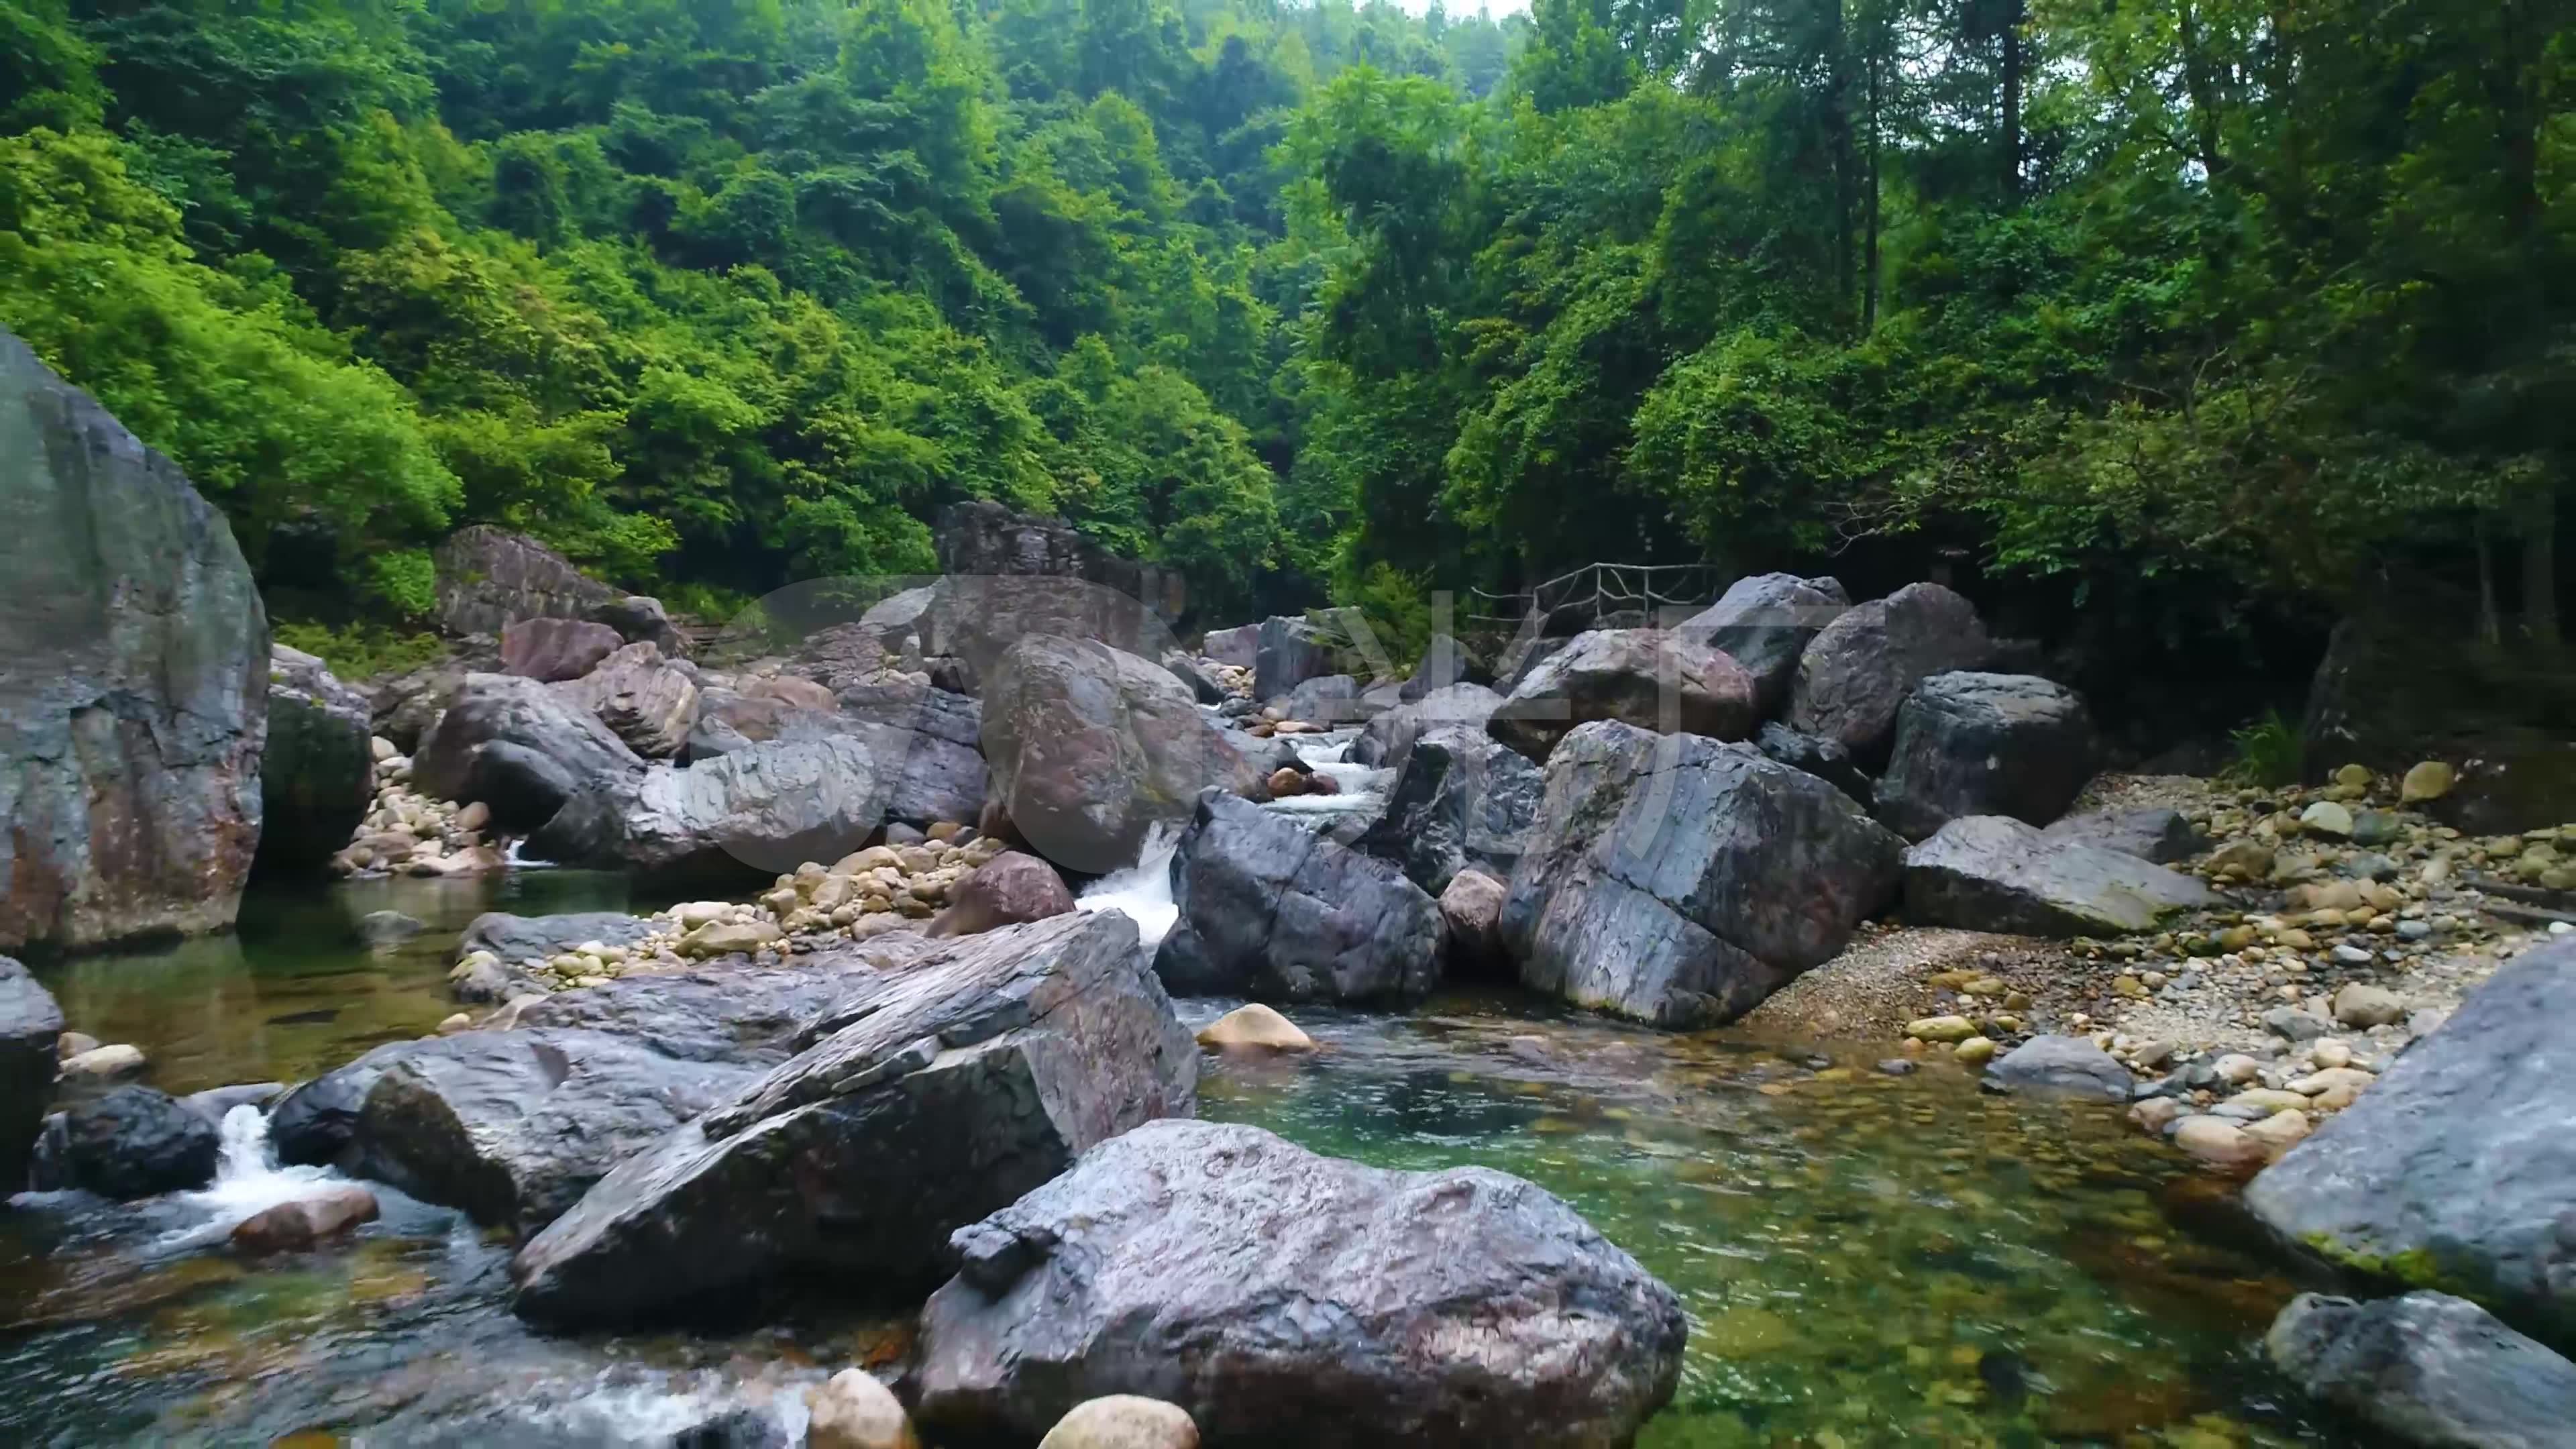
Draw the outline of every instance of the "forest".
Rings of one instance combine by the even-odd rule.
[[[1546,0],[1502,18],[1320,0],[7,0],[0,4],[0,320],[185,470],[228,514],[281,620],[402,629],[426,611],[435,540],[475,521],[527,530],[606,578],[712,616],[792,579],[932,569],[930,519],[956,499],[1002,499],[1184,574],[1198,624],[1350,601],[1417,638],[1431,589],[1519,588],[1592,559],[1843,570],[1865,582],[1956,564],[2040,619],[2107,619],[2151,653],[2328,619],[2403,567],[2455,585],[2488,640],[2554,648],[2576,385],[2568,0]]]

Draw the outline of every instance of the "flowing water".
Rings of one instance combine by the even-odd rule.
[[[1478,1162],[1527,1176],[1561,1195],[1683,1294],[1694,1324],[1680,1393],[1644,1436],[1647,1449],[1908,1445],[2258,1446],[2334,1444],[2287,1407],[2254,1344],[2290,1285],[2200,1232],[2231,1222],[2221,1195],[2099,1108],[2055,1107],[1980,1095],[1965,1074],[1936,1066],[1899,1079],[1870,1069],[1884,1048],[1640,1032],[1509,997],[1450,997],[1402,1015],[1293,1010],[1325,1048],[1311,1057],[1209,1061],[1204,1115],[1260,1124],[1316,1149],[1404,1168]],[[745,1333],[544,1339],[505,1312],[507,1245],[447,1211],[380,1190],[385,1214],[342,1245],[262,1262],[235,1257],[221,1239],[231,1224],[317,1175],[269,1163],[254,1112],[227,1118],[224,1174],[208,1190],[119,1207],[68,1195],[29,1196],[0,1218],[0,1444],[655,1445],[728,1410],[758,1414],[801,1438],[800,1389],[844,1364],[890,1362],[904,1350],[900,1322],[823,1308]],[[476,911],[634,907],[617,880],[551,871],[486,882],[364,882],[302,897],[255,896],[238,937],[73,965],[47,974],[76,1027],[153,1052],[156,1083],[174,1091],[313,1073],[444,1017],[443,966],[457,930]],[[403,909],[428,929],[390,950],[357,945],[353,922],[374,909]],[[1155,911],[1159,872],[1096,883],[1084,904]],[[1193,1024],[1233,1003],[1184,1001]]]

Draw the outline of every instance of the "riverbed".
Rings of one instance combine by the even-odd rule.
[[[1898,1445],[2328,1445],[2259,1357],[2258,1335],[2293,1286],[2226,1240],[2227,1196],[2103,1109],[1991,1097],[1946,1064],[1895,1077],[1874,1069],[1887,1045],[1643,1032],[1505,995],[1444,996],[1403,1014],[1291,1010],[1324,1047],[1311,1057],[1209,1061],[1202,1115],[1262,1125],[1314,1149],[1404,1168],[1483,1163],[1552,1189],[1682,1293],[1694,1322],[1680,1393],[1641,1441],[1651,1449]],[[674,1433],[737,1409],[801,1432],[800,1388],[849,1363],[893,1364],[906,1347],[902,1321],[823,1305],[737,1333],[550,1339],[523,1330],[505,1308],[507,1245],[447,1211],[384,1193],[385,1216],[339,1248],[258,1264],[235,1259],[210,1230],[261,1189],[255,1139],[213,1192],[118,1208],[68,1196],[25,1197],[0,1227],[0,1442],[46,1445],[667,1445]],[[478,881],[368,880],[310,893],[253,892],[236,935],[150,952],[88,958],[44,973],[75,1028],[150,1052],[153,1084],[172,1091],[316,1074],[380,1042],[425,1033],[450,1011],[443,980],[455,934],[479,910],[645,909],[618,877],[528,870]],[[381,908],[419,918],[422,934],[386,949],[360,944],[355,922]],[[1233,1003],[1184,1001],[1194,1024]]]

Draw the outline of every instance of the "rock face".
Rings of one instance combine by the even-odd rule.
[[[414,787],[436,798],[487,804],[501,829],[529,830],[542,826],[575,796],[592,792],[623,793],[644,768],[643,762],[595,717],[538,681],[497,674],[469,674],[413,756]]]
[[[1172,891],[1179,918],[1157,952],[1153,967],[1170,989],[1185,994],[1232,994],[1279,1000],[1345,1001],[1419,996],[1437,982],[1443,930],[1436,901],[1391,864],[1351,850],[1240,798],[1213,791],[1202,797],[1172,860]]]
[[[1775,720],[1763,724],[1755,740],[1764,756],[1824,780],[1866,808],[1875,805],[1876,783],[1853,762],[1849,752],[1837,741],[1796,732]]]
[[[973,822],[988,794],[987,768],[980,752],[982,711],[977,699],[923,683],[920,676],[882,672],[842,688],[837,697],[843,715],[882,760],[898,761],[886,806],[888,818],[925,825],[941,821]]]
[[[1353,763],[1388,769],[1399,769],[1416,740],[1426,731],[1462,726],[1483,734],[1494,710],[1502,704],[1503,696],[1478,683],[1456,683],[1433,689],[1412,702],[1371,717],[1348,747],[1347,758]]]
[[[1676,632],[1728,654],[1753,680],[1758,713],[1773,714],[1785,700],[1802,655],[1813,638],[1851,606],[1841,582],[1831,577],[1804,578],[1784,572],[1740,578],[1708,609],[1678,625]]]
[[[2258,1177],[2245,1193],[2248,1207],[2282,1239],[2347,1267],[2474,1297],[2553,1343],[2576,1344],[2576,1135],[2576,1076],[2566,1069],[2567,1045],[2576,1029],[2576,944],[2532,951],[2504,967],[2468,997],[2442,1027],[2401,1054],[2370,1090]]]
[[[1757,721],[1753,678],[1725,654],[1680,632],[1637,629],[1587,631],[1528,671],[1491,715],[1487,729],[1497,739],[1535,761],[1544,762],[1559,740],[1581,723],[1615,719],[1645,729],[1728,740],[1748,737]]]
[[[2130,1099],[2134,1080],[2128,1070],[2086,1036],[2036,1036],[1991,1062],[1983,1077],[1989,1087],[2007,1092],[2085,1097],[2123,1103]]]
[[[1041,920],[1075,910],[1075,899],[1059,873],[1041,858],[1008,850],[978,868],[953,890],[949,904],[931,923],[926,933],[933,938],[976,934],[1003,926]]]
[[[0,948],[81,949],[153,934],[206,932],[231,925],[261,831],[259,765],[266,729],[269,630],[252,577],[224,520],[167,459],[143,446],[84,393],[63,383],[14,336],[0,330],[0,496],[8,500],[9,524],[0,541],[0,809]]]
[[[1518,861],[1545,787],[1540,767],[1476,729],[1450,726],[1422,735],[1406,751],[1388,792],[1384,813],[1360,840],[1361,850],[1396,862],[1412,882],[1437,897],[1461,869],[1473,867],[1507,878]]]
[[[634,753],[647,759],[669,759],[685,750],[698,712],[699,689],[689,673],[667,662],[659,645],[645,641],[627,644],[604,657],[589,673],[556,686],[566,699],[591,712]]]
[[[337,680],[319,658],[282,646],[273,646],[268,685],[268,735],[261,763],[262,826],[255,862],[262,871],[297,872],[318,869],[349,842],[373,799],[370,710],[368,698]]]
[[[2024,822],[2000,816],[1969,816],[1954,820],[1905,854],[1905,908],[1915,922],[1985,931],[2047,936],[2112,935],[2147,930],[2166,912],[2205,905],[2212,897],[2199,881],[2130,855],[2049,838]]]
[[[656,768],[616,788],[582,793],[529,840],[530,849],[546,860],[630,869],[665,881],[706,881],[791,871],[803,861],[833,861],[864,846],[883,821],[887,782],[879,762],[859,740],[846,734],[760,743],[681,768]]]
[[[521,1252],[513,1266],[520,1314],[548,1323],[619,1323],[796,1279],[841,1278],[880,1298],[936,1279],[948,1234],[1062,1171],[1081,1150],[1149,1119],[1193,1110],[1198,1051],[1138,953],[1135,924],[1121,913],[1074,914],[960,939],[923,956],[851,1010],[827,1012],[813,1025],[814,1045],[612,1173]]]
[[[56,1156],[67,1184],[112,1198],[129,1199],[204,1186],[213,1177],[221,1150],[215,1125],[165,1094],[147,1087],[128,1085],[71,1106],[48,1131],[59,1133]]]
[[[947,575],[1066,578],[1081,580],[1142,603],[1163,619],[1178,618],[1185,602],[1180,578],[1155,567],[1128,560],[1099,547],[1062,522],[1015,513],[996,502],[973,500],[950,505],[937,521],[934,538],[940,569]]]
[[[1188,692],[1166,672],[1147,661],[1094,642],[1040,635],[1022,639],[1002,655],[988,682],[982,716],[984,753],[993,773],[994,791],[1019,833],[1036,851],[1065,869],[1099,875],[1134,862],[1148,831],[1158,822],[1174,826],[1187,819],[1200,790],[1214,785],[1248,794],[1259,784],[1241,758],[1200,715]]]
[[[2266,1348],[2277,1367],[2315,1396],[2397,1442],[2447,1449],[2550,1449],[2571,1442],[2571,1406],[2576,1406],[2576,1365],[2507,1327],[2471,1302],[2437,1293],[2419,1292],[2368,1303],[2304,1293],[2281,1312],[2266,1337]]]
[[[588,673],[624,643],[615,629],[607,625],[575,619],[537,618],[516,621],[506,626],[500,635],[503,672],[544,682],[575,680]]]
[[[1330,674],[1307,679],[1290,690],[1282,707],[1285,718],[1327,725],[1347,723],[1360,717],[1368,709],[1361,701],[1357,678],[1347,674]]]
[[[1550,757],[1542,803],[1513,878],[1501,930],[1526,985],[1588,1007],[1667,1026],[1717,1024],[1743,1014],[1796,974],[1837,954],[1859,921],[1889,900],[1898,882],[1903,844],[1825,782],[1767,759],[1754,748],[1685,735],[1661,736],[1618,722],[1580,726]]]
[[[564,557],[532,539],[486,524],[460,529],[436,548],[436,620],[446,633],[499,635],[514,621],[544,617],[576,620],[619,597],[614,590],[581,574]]]
[[[2180,812],[2166,806],[2128,810],[2090,812],[2057,820],[2042,833],[2051,841],[2062,841],[2129,854],[2163,865],[2183,860],[2208,848],[2208,842]]]
[[[58,1041],[65,1027],[59,1005],[18,960],[0,955],[0,1201],[25,1187],[30,1151],[42,1123],[54,1084]]]
[[[1199,653],[1204,657],[1223,665],[1247,669],[1255,668],[1261,625],[1256,623],[1209,631],[1204,635]]]
[[[2090,714],[2075,692],[2039,677],[1954,671],[1925,679],[1901,705],[1890,764],[1875,793],[1877,818],[1910,840],[1921,840],[1951,820],[1970,815],[2006,815],[2043,827],[2062,815],[2094,770],[2097,746]]]
[[[1867,768],[1886,758],[1900,707],[1919,681],[1937,673],[1980,668],[1994,651],[1986,631],[1969,600],[1940,585],[1920,582],[1845,612],[1816,635],[1802,656],[1790,692],[1787,723],[1800,732],[1834,739]]]
[[[1687,1325],[1677,1297],[1562,1203],[1528,1182],[1483,1168],[1399,1173],[1318,1156],[1250,1126],[1175,1121],[1148,1124],[1087,1152],[1070,1172],[954,1236],[960,1271],[923,1309],[916,1417],[931,1434],[1031,1441],[1081,1401],[1116,1393],[1152,1397],[1187,1410],[1208,1449],[1292,1444],[1337,1449],[1366,1445],[1621,1446],[1673,1394]]]
[[[1255,646],[1253,699],[1266,702],[1284,695],[1306,680],[1335,673],[1333,639],[1326,630],[1302,618],[1281,616],[1264,620],[1258,627]]]

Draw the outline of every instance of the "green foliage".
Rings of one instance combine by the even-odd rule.
[[[404,633],[372,621],[336,628],[313,621],[275,621],[272,631],[276,643],[322,658],[336,676],[349,682],[408,671],[445,657],[447,644],[432,632]]]
[[[2226,768],[2226,777],[2239,784],[2266,788],[2286,787],[2299,781],[2304,763],[2305,741],[2299,727],[2275,710],[2267,710],[2263,716],[2232,733],[2234,758]]]

